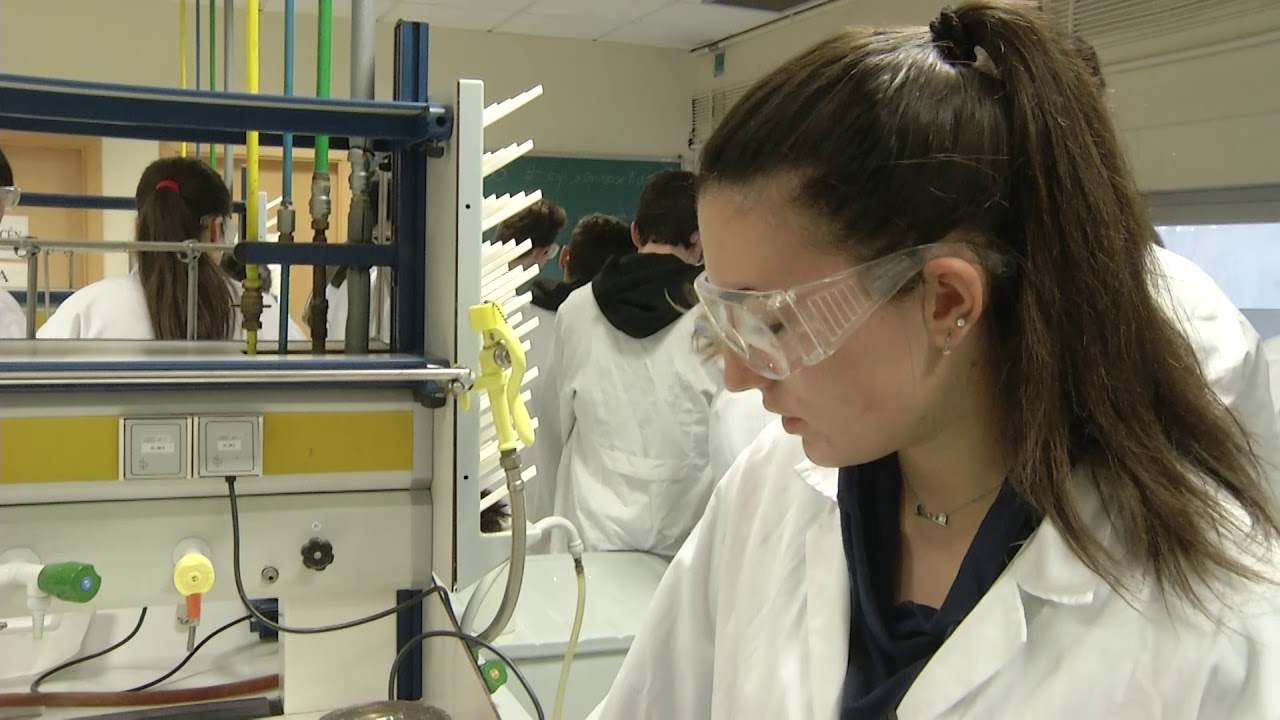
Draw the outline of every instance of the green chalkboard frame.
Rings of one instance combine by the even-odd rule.
[[[562,246],[568,242],[570,232],[579,219],[594,212],[601,212],[617,216],[629,222],[633,219],[636,203],[646,181],[652,174],[665,170],[680,169],[679,160],[637,160],[530,155],[519,159],[485,179],[484,190],[486,196],[541,190],[543,197],[564,207],[569,222],[556,241]],[[558,264],[553,262],[543,267],[542,276],[558,280],[562,276]],[[491,239],[492,232],[485,237]]]

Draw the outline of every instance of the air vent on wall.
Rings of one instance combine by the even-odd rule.
[[[1118,41],[1156,38],[1175,32],[1195,29],[1207,24],[1275,10],[1277,6],[1276,0],[1042,0],[1041,5],[1046,14],[1067,31],[1080,35],[1096,43],[1109,43]]]
[[[728,111],[747,91],[754,83],[746,82],[728,86],[695,96],[692,103],[693,123],[689,140],[689,147],[695,154],[709,138]]]

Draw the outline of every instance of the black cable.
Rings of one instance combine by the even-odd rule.
[[[227,476],[225,480],[227,484],[231,518],[233,551],[232,568],[234,581],[239,598],[252,617],[265,627],[280,633],[291,634],[319,634],[344,630],[375,622],[420,604],[432,593],[444,593],[443,587],[436,585],[384,611],[359,619],[331,625],[314,627],[292,627],[279,624],[265,617],[252,602],[245,589],[241,570],[240,553],[241,542],[238,503],[238,498],[235,488],[236,476]]]
[[[514,675],[532,702],[537,720],[545,720],[545,713],[531,686],[516,664],[504,653],[488,642],[468,633],[452,630],[435,630],[424,632],[409,640],[397,655],[391,666],[388,689],[388,700],[396,700],[396,682],[400,665],[409,652],[426,640],[438,637],[447,637],[459,639],[472,644],[478,645],[494,655],[505,664]]]
[[[74,666],[102,657],[122,647],[134,638],[140,630],[147,615],[148,608],[144,607],[141,611],[137,622],[129,634],[123,639],[105,649],[86,656],[68,661],[46,671],[36,678],[30,686],[30,693],[40,693],[39,686],[54,675]],[[226,631],[250,619],[251,615],[244,615],[219,627],[193,647],[176,666],[161,676],[147,683],[122,691],[128,693],[142,692],[162,683],[176,674],[211,640]]]
[[[118,649],[131,641],[139,632],[147,616],[148,608],[143,606],[133,629],[121,640],[103,650],[78,658],[73,659],[57,665],[41,674],[34,679],[29,688],[31,693],[39,693],[41,685],[53,676],[70,668],[104,656]]]
[[[153,680],[125,691],[129,693],[141,692],[149,689],[164,682],[180,671],[206,644],[219,635],[241,623],[251,619],[251,615],[244,615],[221,626],[209,634],[193,647],[177,665],[163,675]]]
[[[443,586],[436,584],[413,597],[389,609],[361,619],[321,627],[297,628],[281,625],[265,617],[252,602],[244,588],[240,557],[241,543],[238,498],[235,488],[236,476],[226,476],[232,528],[232,567],[233,577],[240,600],[252,617],[264,626],[280,633],[293,634],[320,634],[353,628],[379,620],[421,603],[432,594],[439,594],[452,626],[458,627],[456,616]],[[545,720],[545,714],[537,697],[524,675],[510,658],[489,643],[459,630],[426,631],[407,642],[397,655],[392,665],[389,684],[389,698],[395,700],[395,683],[400,664],[412,649],[428,639],[435,637],[453,637],[479,645],[494,654],[509,667],[532,701],[538,720]]]

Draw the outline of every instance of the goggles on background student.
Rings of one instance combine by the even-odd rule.
[[[21,189],[14,186],[0,186],[0,210],[16,208],[19,205],[21,197]]]
[[[934,243],[906,249],[812,282],[781,290],[759,291],[725,289],[713,285],[704,273],[696,279],[694,287],[705,309],[710,324],[721,341],[756,374],[777,381],[829,357],[844,344],[875,309],[894,296],[933,258],[951,256],[972,259],[975,254],[989,271],[997,275],[1006,273],[1006,262],[996,254],[958,243]]]

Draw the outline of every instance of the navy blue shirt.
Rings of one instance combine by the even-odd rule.
[[[909,602],[895,603],[900,527],[901,476],[896,454],[867,464],[840,469],[838,500],[851,589],[851,626],[848,666],[842,695],[841,720],[884,720],[895,716],[895,709],[930,658],[988,590],[1038,524],[1038,517],[1007,484],[1001,489],[978,530],[940,609]]]

